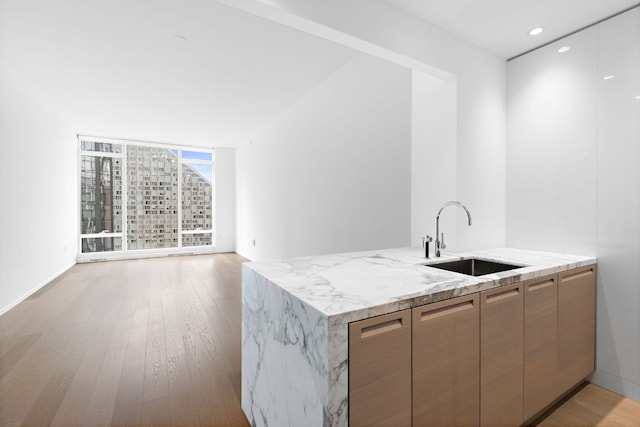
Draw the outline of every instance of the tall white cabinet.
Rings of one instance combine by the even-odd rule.
[[[631,11],[598,25],[598,97],[598,210],[597,255],[599,259],[599,278],[597,322],[597,370],[594,381],[640,401],[640,306],[640,82],[640,6]],[[616,77],[604,81],[610,74]]]
[[[640,181],[640,6],[525,55],[510,61],[508,65],[507,112],[507,147],[506,240],[508,246],[593,255],[598,255],[597,314],[597,369],[592,381],[640,401],[640,334],[637,329],[640,319]],[[558,50],[565,46],[571,48],[561,54]]]

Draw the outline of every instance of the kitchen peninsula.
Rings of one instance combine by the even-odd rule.
[[[503,248],[444,255],[440,258],[426,259],[419,248],[402,248],[298,258],[269,262],[244,263],[242,271],[242,409],[252,425],[344,426],[349,424],[349,325],[357,321],[451,299],[517,284],[590,266],[594,282],[596,258],[592,257]],[[435,268],[425,265],[469,257],[514,264],[521,268],[479,276],[473,276]]]

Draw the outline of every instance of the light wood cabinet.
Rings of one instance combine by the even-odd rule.
[[[349,426],[479,426],[518,426],[538,415],[593,372],[595,359],[595,298],[596,266],[592,265],[515,284],[355,322],[349,324]]]
[[[481,396],[480,425],[485,426],[517,426],[523,423],[523,283],[517,284],[481,292],[481,362],[480,366]]]
[[[349,325],[349,423],[350,427],[363,426],[410,426],[412,422],[411,415],[412,400],[411,395],[411,309],[354,322]]]
[[[557,331],[558,310],[557,303],[558,295],[557,276],[556,274],[524,282],[524,420],[528,420],[551,404],[557,396],[556,391],[557,354],[558,350]]]
[[[479,318],[479,294],[469,295],[419,307],[412,309],[413,377],[413,426],[479,426],[479,351],[480,341]]]
[[[558,274],[558,377],[557,385],[559,394],[563,393],[581,382],[595,370],[595,303],[596,265],[589,266],[563,272]]]

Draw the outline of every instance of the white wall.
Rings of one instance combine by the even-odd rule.
[[[236,216],[235,209],[236,202],[235,187],[235,148],[229,148],[221,147],[215,149],[214,182],[214,208],[215,216],[214,218],[215,248],[217,252],[234,252],[236,247],[235,242],[235,234],[236,230],[235,221]]]
[[[77,150],[72,129],[63,121],[56,106],[42,101],[26,87],[12,84],[3,72],[0,84],[0,138],[2,151],[0,162],[0,237],[0,315],[74,264],[77,250],[77,185]]]
[[[448,243],[457,250],[505,246],[505,115],[506,65],[504,60],[486,52],[461,39],[386,2],[377,0],[328,1],[304,0],[242,0],[217,0],[224,3],[303,30],[370,52],[400,64],[413,64],[414,69],[433,70],[433,76],[454,76],[456,81],[456,158],[446,155],[448,163],[435,165],[440,159],[427,157],[414,160],[423,165],[434,164],[435,169],[455,171],[457,186],[455,194],[446,197],[460,200],[468,206],[473,216],[474,224],[471,228],[467,227],[463,211],[446,215],[457,215],[457,242],[452,231]],[[444,182],[443,178],[435,173],[432,178],[433,187],[413,191],[412,203],[421,213],[430,209],[423,200],[438,206],[447,200],[440,200],[444,195],[434,187]],[[425,213],[427,220],[414,220],[410,240],[416,245],[420,235],[435,233],[435,219],[436,211]],[[434,133],[451,135],[451,130],[439,128]],[[429,153],[427,148],[418,152]],[[450,124],[447,120],[442,126]]]
[[[368,55],[357,55],[279,118],[264,132],[237,150],[237,251],[251,259],[275,258],[389,247],[407,246],[410,241],[411,137],[411,71]]]
[[[455,78],[441,79],[420,72],[414,71],[412,75],[412,171],[411,175],[412,201],[411,217],[412,221],[412,246],[417,247],[422,245],[422,236],[429,235],[433,240],[430,246],[430,256],[435,255],[435,217],[443,202],[457,199],[457,169],[451,166],[457,163],[457,120],[456,90],[457,83]],[[443,213],[440,222],[441,230],[446,233],[445,242],[456,242],[456,208],[447,208],[453,212]],[[446,249],[455,250],[454,244]]]
[[[510,62],[508,70],[507,245],[598,256],[597,306],[597,369],[592,379],[596,383],[640,401],[640,289],[638,285],[640,274],[640,129],[640,64],[640,7]],[[556,50],[565,45],[572,48],[561,55]],[[606,75],[615,75],[614,79],[604,80]]]
[[[595,255],[596,249],[597,116],[598,100],[596,79],[597,71],[597,28],[590,28],[545,48],[533,52],[510,62],[508,80],[507,209],[507,246],[591,255]],[[571,51],[561,54],[556,49],[565,44],[571,46]]]
[[[598,276],[597,349],[597,371],[592,380],[597,383],[640,401],[640,156],[640,99],[635,98],[640,96],[640,7],[629,12],[598,25],[598,129],[597,236]],[[603,81],[605,75],[615,75],[614,79]]]

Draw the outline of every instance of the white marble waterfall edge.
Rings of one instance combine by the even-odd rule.
[[[327,343],[328,322],[327,318],[252,270],[245,265],[242,274],[242,408],[252,425],[262,426],[273,425],[280,426],[325,425],[328,390]]]

